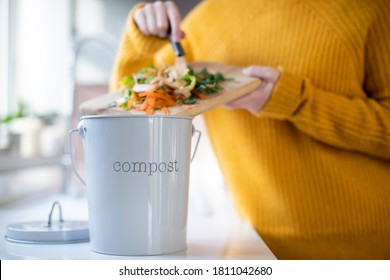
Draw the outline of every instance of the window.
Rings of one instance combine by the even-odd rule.
[[[8,112],[9,97],[8,94],[8,77],[9,69],[8,71],[9,63],[9,59],[8,61],[9,55],[9,0],[0,0],[0,118],[3,118]]]

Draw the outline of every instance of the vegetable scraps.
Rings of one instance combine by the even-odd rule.
[[[190,105],[196,104],[201,99],[206,99],[209,94],[216,93],[223,89],[221,82],[234,80],[225,77],[220,73],[211,73],[205,68],[197,72],[190,66],[184,75],[180,76],[174,66],[159,68],[152,66],[141,69],[138,73],[131,76],[122,77],[120,91],[124,97],[121,101],[117,102],[116,105],[127,111],[133,109],[140,111],[144,111],[147,115],[151,115],[157,110],[161,110],[164,115],[169,115],[169,111],[168,107],[185,104]]]

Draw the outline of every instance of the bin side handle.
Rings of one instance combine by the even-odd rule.
[[[84,180],[79,173],[75,164],[74,154],[73,151],[73,147],[72,134],[76,132],[78,133],[79,131],[79,129],[73,129],[69,131],[69,147],[71,163],[72,164],[72,168],[75,174],[85,187],[86,185],[86,184]]]
[[[197,134],[196,144],[195,145],[193,153],[191,157],[191,162],[192,162],[195,156],[199,143],[201,136],[201,131],[196,129],[193,126],[192,129],[192,135]]]

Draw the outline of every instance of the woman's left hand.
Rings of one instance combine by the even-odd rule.
[[[270,97],[275,86],[279,79],[280,75],[280,71],[276,68],[263,66],[249,66],[243,70],[243,75],[259,78],[262,82],[258,88],[244,96],[226,104],[224,104],[224,107],[230,109],[247,109],[250,113],[255,114],[261,111],[266,104]]]

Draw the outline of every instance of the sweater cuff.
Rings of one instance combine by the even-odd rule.
[[[291,118],[297,110],[303,101],[304,85],[304,80],[298,76],[285,72],[281,71],[281,74],[279,80],[275,86],[270,98],[264,108],[257,115],[260,117],[270,117],[278,119],[285,120]]]
[[[154,53],[168,41],[165,39],[159,38],[156,36],[146,36],[140,31],[133,18],[135,11],[141,8],[147,4],[142,2],[137,4],[130,10],[127,21],[126,35],[132,42],[136,42],[137,45],[136,50],[138,51],[137,55],[144,57]]]

